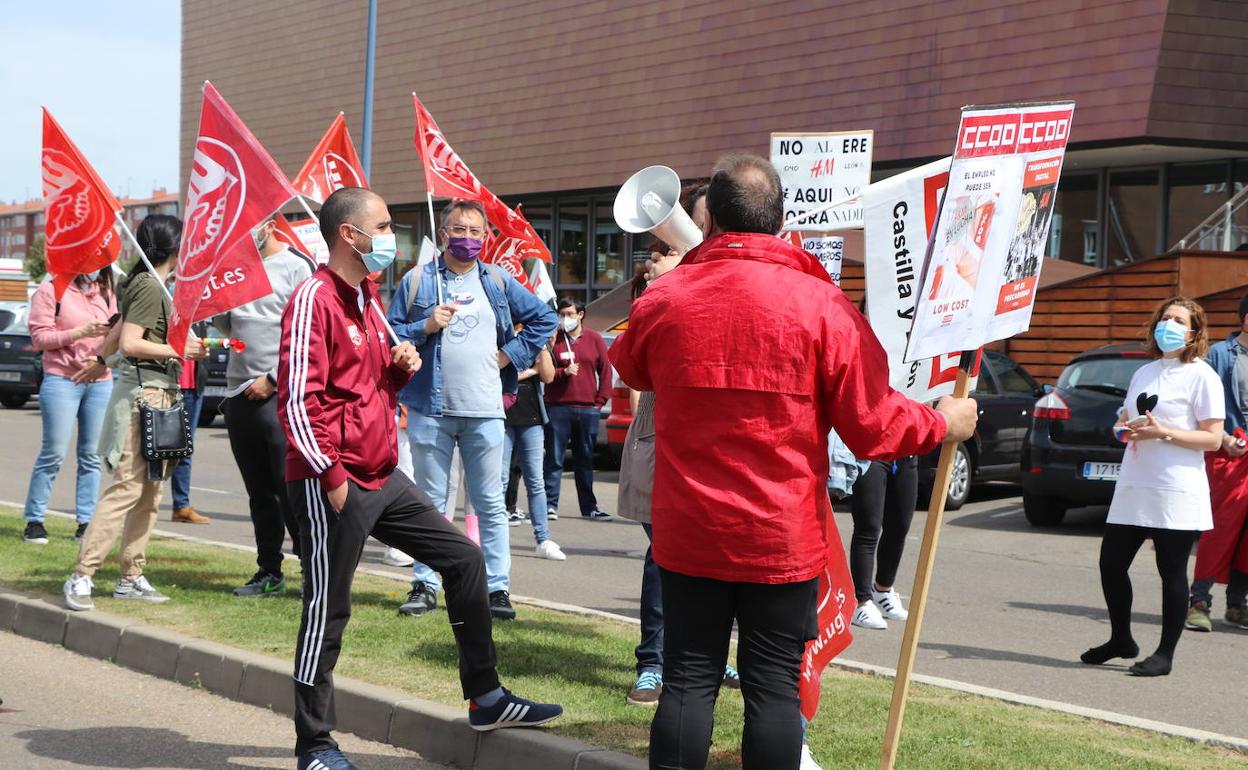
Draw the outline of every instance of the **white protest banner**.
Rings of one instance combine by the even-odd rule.
[[[854,195],[870,182],[873,143],[873,130],[846,132],[806,133],[772,132],[771,137],[771,161],[780,175],[784,189],[785,222],[789,222],[822,204],[827,204]],[[854,202],[815,215],[791,228],[786,224],[785,230],[823,231],[862,228],[862,206]]]
[[[319,224],[314,220],[308,219],[291,222],[291,228],[302,242],[317,265],[322,265],[328,262],[329,256],[329,249],[319,229]]]
[[[837,286],[840,286],[845,239],[840,235],[802,234],[802,248],[817,257],[824,268]]]
[[[949,176],[951,158],[947,157],[869,185],[860,193],[864,208],[866,303],[868,319],[878,339],[888,355],[891,386],[913,400],[926,402],[952,393],[959,360],[957,353],[905,363],[904,357],[918,295],[921,266]]]

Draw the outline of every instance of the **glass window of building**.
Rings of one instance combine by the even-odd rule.
[[[556,283],[559,287],[587,284],[588,239],[589,221],[589,204],[584,200],[560,202],[558,222],[559,234],[556,259],[557,274]]]
[[[1097,212],[1098,188],[1098,176],[1094,174],[1071,174],[1063,177],[1060,181],[1050,231],[1046,256],[1093,266],[1097,265],[1098,217]]]
[[[1167,248],[1176,244],[1207,218],[1228,199],[1228,168],[1226,162],[1177,164],[1170,167],[1167,172],[1169,189],[1166,243]]]
[[[1103,265],[1110,268],[1140,261],[1155,256],[1166,248],[1158,243],[1159,192],[1157,170],[1110,171],[1105,228],[1106,260]]]
[[[632,276],[626,269],[627,265],[624,234],[615,222],[612,202],[598,202],[595,207],[594,284],[596,288],[613,288]]]

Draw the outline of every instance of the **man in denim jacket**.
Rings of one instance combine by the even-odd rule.
[[[398,283],[388,317],[397,334],[417,347],[425,364],[398,397],[408,408],[408,432],[416,484],[446,514],[453,512],[455,501],[447,499],[448,476],[455,447],[459,447],[464,466],[468,497],[477,513],[489,587],[492,616],[499,620],[516,617],[509,599],[510,550],[501,471],[504,435],[504,394],[516,394],[519,371],[531,366],[540,350],[556,329],[556,316],[550,308],[499,267],[478,262],[488,225],[482,205],[474,201],[455,201],[443,211],[440,232],[444,253]],[[417,616],[435,608],[440,579],[426,565],[416,562],[411,593],[399,612]],[[514,323],[525,325],[518,336],[514,331]]]

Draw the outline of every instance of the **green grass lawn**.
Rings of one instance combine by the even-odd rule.
[[[911,690],[898,768],[1141,768],[1227,768],[1248,766],[1244,754],[1076,717],[915,684]],[[519,621],[494,625],[504,684],[524,697],[562,703],[567,712],[552,731],[600,746],[644,756],[652,711],[625,705],[624,696],[633,679],[635,626],[519,606]],[[300,606],[294,595],[262,600],[233,598],[229,592],[254,572],[254,558],[242,552],[154,537],[149,549],[147,577],[173,600],[158,606],[112,600],[111,587],[118,576],[115,556],[96,575],[98,609],[292,661]],[[362,575],[356,581],[353,614],[337,669],[342,675],[402,689],[431,700],[460,705],[455,645],[443,611],[419,618],[398,617],[394,609],[406,590],[406,584]],[[876,768],[893,683],[888,680],[831,669],[823,678],[824,706],[810,730],[811,749],[825,768]],[[17,510],[0,508],[0,584],[57,598],[76,556],[72,521],[49,519],[50,545],[32,546],[21,542],[22,521]],[[712,768],[737,767],[743,709],[739,693],[724,690],[717,706]],[[288,583],[298,585],[298,567],[289,561]]]

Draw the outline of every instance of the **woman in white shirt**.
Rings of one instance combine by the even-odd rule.
[[[1153,314],[1146,348],[1157,359],[1140,368],[1133,377],[1115,431],[1128,444],[1107,519],[1099,561],[1102,584],[1111,624],[1111,640],[1082,654],[1084,663],[1101,664],[1114,657],[1135,658],[1140,651],[1130,631],[1132,591],[1128,570],[1142,544],[1151,538],[1163,587],[1162,634],[1156,653],[1130,666],[1130,673],[1139,676],[1169,675],[1176,646],[1184,624],[1188,586],[1186,566],[1193,544],[1201,531],[1213,528],[1208,485],[1204,467],[1204,453],[1221,447],[1225,405],[1220,379],[1203,359],[1209,346],[1205,313],[1198,304],[1181,296],[1163,301]]]

